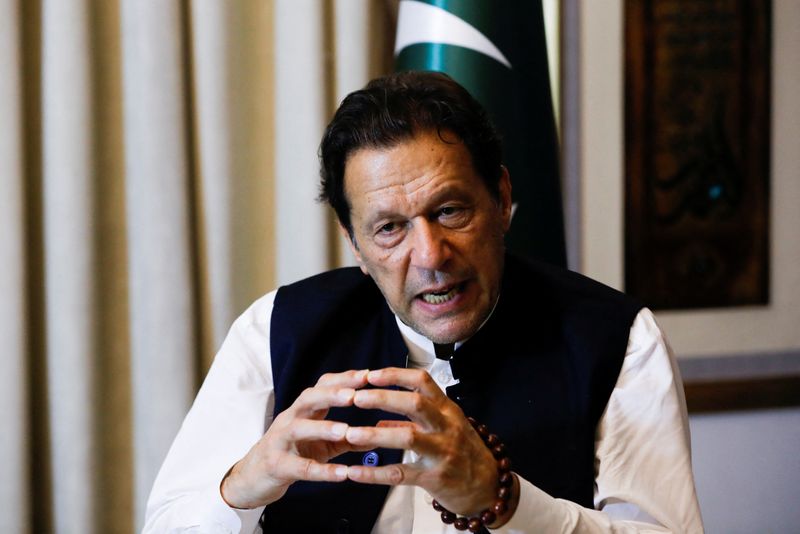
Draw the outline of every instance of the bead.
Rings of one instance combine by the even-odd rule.
[[[445,509],[435,500],[433,500],[432,505],[432,506],[437,512],[441,512]]]
[[[508,457],[504,457],[498,461],[498,469],[501,473],[508,472],[511,470],[511,461]]]
[[[499,485],[502,487],[511,487],[513,484],[513,476],[510,472],[506,471],[501,473],[499,477]]]
[[[500,443],[499,437],[498,436],[494,434],[490,434],[486,439],[486,444],[491,448],[492,448]]]
[[[498,516],[503,514],[507,511],[508,507],[506,502],[501,500],[497,500],[494,504],[491,509],[492,513],[493,512]]]
[[[478,423],[475,419],[471,417],[467,417],[467,419],[473,428],[477,428],[479,424]]]
[[[479,435],[483,438],[487,437],[489,435],[489,431],[487,426],[483,424],[479,424],[477,428],[477,431]]]
[[[501,443],[497,445],[492,449],[492,453],[495,459],[499,459],[505,456],[507,451],[506,452],[506,448],[505,444]]]
[[[494,523],[496,519],[496,514],[490,510],[486,509],[488,510],[483,511],[480,519],[484,525],[490,525]]]
[[[476,517],[469,519],[468,526],[469,531],[475,533],[480,531],[484,523],[483,524],[482,520]]]
[[[467,530],[468,526],[468,519],[465,517],[458,517],[454,522],[453,524],[456,529],[462,531]]]
[[[441,518],[444,524],[453,524],[456,519],[456,515],[453,513],[446,510],[445,510],[441,512]]]
[[[497,496],[499,500],[500,499],[504,501],[508,501],[511,495],[511,489],[507,487],[500,487],[497,492]]]

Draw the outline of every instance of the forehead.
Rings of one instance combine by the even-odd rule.
[[[470,153],[457,137],[446,133],[441,137],[435,132],[424,132],[390,147],[359,149],[348,157],[345,169],[345,192],[352,209],[364,204],[372,205],[382,200],[390,200],[399,197],[407,198],[426,197],[452,190],[473,189],[477,185],[481,190],[485,189],[473,165]]]

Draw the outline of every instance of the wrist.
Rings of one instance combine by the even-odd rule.
[[[262,507],[276,501],[282,497],[288,488],[288,484],[280,484],[267,475],[263,475],[255,481],[246,473],[246,459],[242,459],[232,466],[223,477],[219,486],[219,494],[222,499],[229,507],[239,510],[248,510]]]
[[[269,500],[263,502],[256,499],[252,489],[254,488],[247,483],[242,481],[242,476],[239,472],[239,461],[226,472],[220,483],[219,490],[221,498],[229,507],[239,510],[248,510],[257,508],[268,504]]]
[[[236,464],[230,467],[221,480],[219,488],[219,492],[222,499],[230,508],[242,510],[246,508],[237,505],[235,495],[231,490],[230,485],[230,481],[231,475],[236,465]]]
[[[496,529],[505,525],[513,516],[518,506],[520,497],[520,485],[518,477],[515,473],[511,473],[513,480],[511,487],[511,496],[509,497],[507,510],[503,513],[496,516],[496,520],[492,523],[485,526],[490,529]]]

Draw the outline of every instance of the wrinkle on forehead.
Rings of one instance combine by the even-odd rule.
[[[418,197],[431,198],[438,194],[440,190],[449,188],[452,184],[454,180],[450,178],[439,179],[436,175],[425,174],[406,182],[381,186],[373,190],[366,191],[364,195],[370,205],[390,203],[405,200],[412,202],[416,201]]]
[[[349,194],[357,190],[370,205],[395,202],[399,199],[411,200],[421,195],[428,197],[437,194],[439,190],[451,187],[457,183],[461,175],[472,171],[470,155],[464,154],[466,158],[453,159],[453,149],[459,145],[447,144],[435,137],[426,139],[418,139],[386,149],[363,149],[355,153],[350,160],[350,180],[345,183]]]
[[[439,175],[446,171],[448,160],[444,151],[440,147],[431,146],[424,148],[413,148],[408,144],[377,151],[365,152],[372,157],[366,158],[361,158],[362,165],[366,168],[372,181],[389,182],[386,186],[379,187],[373,190],[395,187],[403,187],[408,192],[412,191],[418,187],[413,185],[421,180]],[[425,157],[420,153],[423,149],[435,155]],[[416,161],[424,157],[424,162]]]

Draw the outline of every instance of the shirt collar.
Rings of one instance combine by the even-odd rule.
[[[407,325],[395,314],[395,319],[401,334],[409,351],[408,360],[418,366],[430,366],[435,360],[435,354],[433,342]],[[490,313],[476,331],[479,331],[486,323],[493,314],[497,306],[499,299],[499,295]],[[455,342],[455,351],[469,339],[469,338]]]

